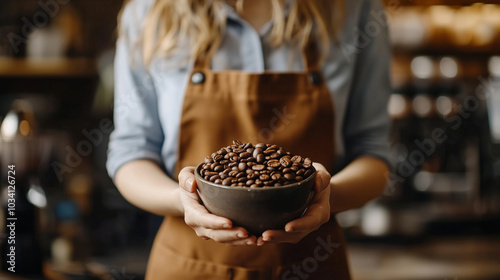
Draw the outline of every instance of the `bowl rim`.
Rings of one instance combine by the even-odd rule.
[[[205,180],[198,172],[204,163],[204,162],[201,163],[197,165],[194,172],[196,179],[198,179],[204,183],[212,186],[224,189],[228,189],[246,191],[253,191],[257,192],[262,191],[266,191],[291,188],[303,185],[307,182],[313,179],[316,175],[317,171],[313,165],[311,165],[313,172],[310,176],[300,181],[295,183],[282,186],[272,186],[268,187],[254,188],[239,186],[227,186],[216,184],[212,182]],[[198,185],[197,188],[199,187]]]

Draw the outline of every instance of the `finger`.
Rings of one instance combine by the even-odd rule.
[[[222,217],[209,213],[207,209],[201,205],[196,201],[189,199],[184,202],[185,216],[185,220],[186,224],[193,228],[198,227],[209,229],[229,229],[232,227],[232,223],[229,219]]]
[[[227,229],[198,229],[197,234],[201,237],[207,237],[217,242],[224,243],[228,243],[235,242],[243,240],[248,239],[248,232],[243,228],[240,227],[232,229],[225,230]]]
[[[297,232],[295,233],[289,233],[282,230],[268,230],[263,233],[261,237],[263,242],[266,244],[275,243],[295,243],[301,240],[305,235],[306,234]]]
[[[251,236],[251,237],[234,241],[226,242],[223,244],[230,246],[242,246],[246,245],[247,246],[251,246],[256,245],[257,238],[255,236]]]
[[[310,206],[306,212],[302,217],[292,221],[288,222],[285,226],[285,232],[310,232],[317,229],[323,224],[329,220],[329,210],[325,209],[324,205],[320,204],[321,203],[317,203]]]
[[[194,173],[195,168],[193,167],[184,167],[180,172],[178,178],[181,188],[193,194],[196,190],[196,183]]]

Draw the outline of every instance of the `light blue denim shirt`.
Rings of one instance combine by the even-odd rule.
[[[123,36],[118,39],[115,63],[115,81],[114,130],[110,139],[107,164],[108,173],[112,178],[123,164],[138,159],[149,159],[163,167],[168,174],[173,174],[178,152],[179,127],[185,90],[188,83],[193,61],[187,50],[168,58],[155,58],[147,70],[143,65],[136,42],[141,33],[142,22],[154,0],[133,0],[126,6],[122,19]],[[390,47],[385,18],[381,15],[384,7],[380,0],[350,0],[345,2],[345,19],[337,43],[332,44],[322,68],[322,73],[334,101],[336,117],[336,148],[339,167],[361,155],[369,155],[389,162],[387,101],[390,93],[389,71],[390,59]],[[232,69],[251,72],[276,71],[304,71],[301,50],[293,45],[271,46],[268,40],[271,22],[258,31],[245,22],[233,9],[227,6],[227,25],[221,46],[212,58],[211,67],[216,71]]]

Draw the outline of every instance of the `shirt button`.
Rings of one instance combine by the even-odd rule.
[[[191,82],[194,84],[201,84],[205,82],[205,75],[201,72],[196,72],[192,74],[191,78]]]
[[[310,75],[311,82],[315,85],[320,85],[322,83],[322,79],[321,75],[317,72],[312,72]]]

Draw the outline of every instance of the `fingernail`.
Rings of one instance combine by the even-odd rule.
[[[253,245],[253,242],[249,241],[247,241],[246,244],[249,245]]]
[[[271,240],[270,237],[267,236],[262,238],[264,242],[265,240],[266,242]]]
[[[320,187],[321,186],[323,185],[323,181],[319,173],[319,171],[317,175],[318,179],[318,183]]]
[[[193,184],[193,179],[192,178],[188,178],[186,181],[186,186],[189,188],[191,188]]]
[[[287,232],[292,232],[293,230],[293,228],[291,227],[286,227],[285,230]]]
[[[237,237],[238,236],[240,238],[244,238],[248,237],[248,234],[244,233],[238,233]]]
[[[230,224],[224,224],[223,227],[224,228],[228,229],[232,227],[231,226]]]

